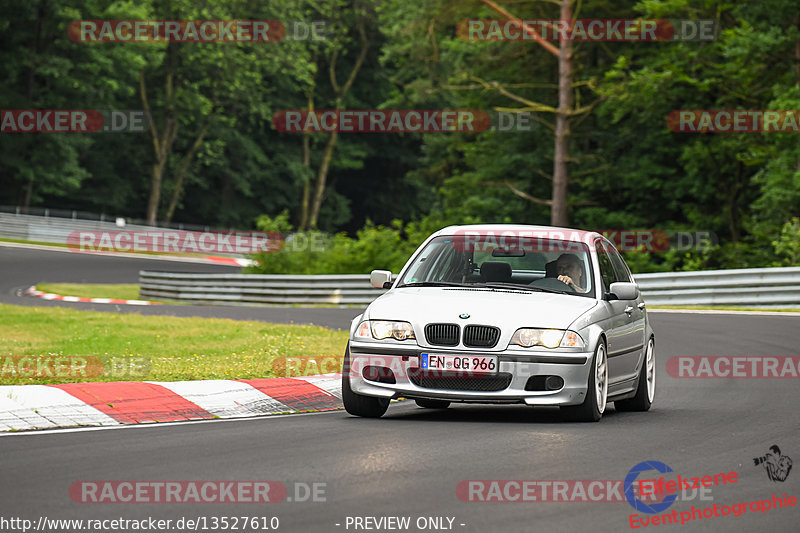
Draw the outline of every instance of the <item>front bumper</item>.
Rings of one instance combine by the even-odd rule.
[[[493,403],[523,403],[528,405],[549,406],[574,405],[581,404],[585,400],[592,357],[592,352],[559,352],[531,349],[509,350],[495,352],[447,348],[425,348],[417,346],[379,345],[351,341],[349,356],[351,370],[349,374],[351,389],[356,393],[368,396],[387,398],[417,398],[440,399],[456,402]],[[501,390],[455,390],[456,384],[443,388],[433,388],[429,383],[415,384],[413,378],[419,371],[421,353],[432,353],[444,355],[474,355],[497,356],[499,364],[498,372],[510,374],[510,383]],[[565,383],[559,390],[524,390],[531,376],[560,376]],[[380,382],[372,375],[370,380],[364,377],[364,369],[369,366],[391,368],[395,383]]]

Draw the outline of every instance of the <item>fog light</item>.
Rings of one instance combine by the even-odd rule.
[[[363,371],[363,375],[364,379],[381,383],[390,384],[396,384],[396,379],[393,371],[389,368],[381,366],[366,366]]]
[[[557,390],[561,389],[564,385],[564,380],[559,376],[548,376],[545,381],[545,386],[547,390]]]

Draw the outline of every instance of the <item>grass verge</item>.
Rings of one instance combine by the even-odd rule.
[[[139,299],[139,286],[136,284],[99,284],[65,283],[40,283],[36,285],[36,289],[45,292],[53,293],[59,295],[92,298],[128,299],[126,300]]]
[[[278,377],[285,357],[341,358],[348,336],[347,331],[335,331],[316,326],[271,324],[252,321],[104,313],[57,308],[37,308],[0,304],[0,384],[38,384],[95,381],[117,381],[223,379]],[[99,362],[100,372],[66,373],[53,370],[56,365],[70,358],[83,358]]]

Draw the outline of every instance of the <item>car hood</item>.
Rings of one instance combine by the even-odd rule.
[[[375,300],[368,308],[363,318],[409,321],[421,327],[430,322],[493,325],[503,328],[532,327],[566,329],[578,317],[597,304],[594,299],[577,296],[550,293],[514,291],[501,289],[473,289],[426,287],[422,288],[401,288],[392,290]],[[468,314],[469,318],[461,319],[461,314]]]

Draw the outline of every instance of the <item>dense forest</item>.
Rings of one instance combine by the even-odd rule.
[[[328,251],[291,259],[289,250],[264,259],[262,270],[273,272],[358,272],[370,267],[396,267],[428,232],[452,223],[503,222],[564,225],[589,229],[649,229],[714,232],[718,246],[626,255],[635,271],[800,265],[800,135],[796,132],[675,132],[666,119],[676,110],[800,110],[800,5],[797,1],[659,0],[512,1],[468,0],[135,0],[2,0],[0,101],[4,110],[144,110],[151,119],[144,131],[119,133],[0,133],[0,205],[74,209],[163,223],[180,221],[224,228],[333,233]],[[476,40],[464,35],[465,20],[514,19],[579,19],[713,20],[712,38],[645,41]],[[287,110],[485,110],[494,126],[476,132],[292,132],[276,126],[275,117]],[[83,20],[279,20],[285,33],[275,42],[85,42],[69,32],[71,23]],[[499,128],[502,117],[515,123],[521,127]]]

